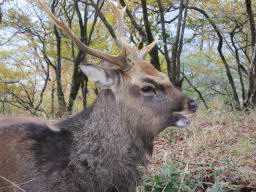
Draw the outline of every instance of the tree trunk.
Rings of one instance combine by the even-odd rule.
[[[226,74],[228,78],[230,86],[231,86],[233,94],[233,99],[235,100],[236,108],[240,108],[240,104],[239,99],[234,82],[229,66],[223,54],[222,49],[223,42],[223,38],[221,34],[221,33],[216,25],[211,19],[207,13],[203,10],[199,8],[195,7],[188,7],[189,9],[193,9],[199,12],[204,15],[209,22],[211,24],[219,39],[218,45],[217,49],[220,57],[222,60],[226,70]]]
[[[88,85],[88,78],[85,76],[84,76],[81,84],[81,88],[83,97],[83,107],[86,108],[87,104],[87,99]]]
[[[55,83],[52,84],[51,95],[51,115],[53,119],[55,115],[54,112],[55,114],[55,109],[54,111],[55,107],[55,100],[54,102],[55,97],[54,99],[55,93]]]
[[[255,83],[256,75],[256,43],[255,45],[256,37],[256,30],[254,18],[251,5],[251,0],[245,0],[246,8],[249,19],[251,32],[252,51],[252,55],[251,62],[249,67],[248,74],[249,86],[248,91],[244,104],[245,107],[250,105],[250,102],[255,105],[256,91],[255,92],[256,81]]]
[[[5,96],[4,99],[2,102],[2,114],[5,115]]]
[[[244,86],[243,77],[241,69],[241,64],[239,55],[239,51],[234,41],[234,35],[236,34],[234,34],[237,27],[235,27],[230,34],[231,42],[235,50],[235,56],[238,68],[238,73],[241,86],[242,90],[242,99],[245,100],[245,90]]]
[[[251,32],[252,43],[253,47],[254,47],[256,39],[256,30],[254,18],[251,5],[251,0],[245,0],[247,13],[249,17]]]
[[[169,55],[168,47],[167,46],[167,42],[166,33],[165,24],[164,11],[162,5],[161,0],[158,0],[159,11],[161,20],[162,35],[164,46],[164,56],[166,61],[168,73],[169,75],[171,72],[171,61]],[[169,77],[170,79],[170,76]]]
[[[180,59],[183,46],[184,32],[185,32],[186,22],[188,6],[189,0],[187,0],[186,3],[184,14],[183,21],[181,29],[181,33],[179,39],[177,55],[177,66],[176,70],[177,68],[176,75],[176,85],[181,91],[182,87],[182,84],[184,79],[182,77],[180,80],[180,67],[181,69],[180,63]]]
[[[143,12],[143,16],[145,28],[147,36],[147,40],[148,44],[152,43],[154,40],[151,30],[150,24],[148,18],[147,7],[146,0],[141,0],[141,3]],[[160,66],[159,58],[158,54],[158,50],[157,45],[150,51],[149,55],[150,54],[151,59],[151,63],[154,67],[160,71],[161,71]]]
[[[61,37],[58,31],[56,26],[54,24],[54,33],[56,38],[57,44],[56,43],[57,54],[57,58],[56,63],[57,61],[56,67],[56,71],[55,69],[56,74],[57,90],[58,103],[59,105],[58,112],[58,116],[61,117],[67,112],[67,107],[65,99],[62,88],[61,77]],[[56,0],[55,0],[52,2],[51,9],[53,10],[51,10],[54,14],[55,8],[57,4]]]
[[[83,75],[79,68],[80,63],[84,60],[85,56],[85,53],[82,51],[80,49],[74,61],[74,68],[73,72],[71,88],[70,92],[68,108],[67,109],[70,115],[72,112],[74,102],[78,93],[82,78]],[[79,9],[78,2],[76,1],[74,1],[74,5],[76,13],[78,17],[79,24],[80,30],[80,39],[83,43],[87,44],[87,19],[88,7],[87,3],[85,6],[84,13],[84,19],[82,19],[82,17],[81,13]]]
[[[0,4],[0,25],[2,22],[3,15],[2,10],[2,4]]]
[[[218,49],[217,47],[220,56],[222,60],[226,70],[226,74],[228,78],[230,84],[233,92],[233,96],[236,104],[236,107],[239,108],[240,106],[239,98],[237,93],[233,78],[228,64],[222,51],[223,40],[222,36],[219,36],[219,40]]]
[[[252,103],[255,107],[256,103],[256,86],[255,84],[252,98]]]
[[[178,49],[179,45],[179,41],[181,29],[182,18],[183,6],[183,0],[180,1],[179,15],[177,27],[176,32],[176,36],[174,44],[172,46],[172,53],[171,64],[171,68],[170,66],[171,71],[168,71],[169,77],[173,84],[177,87],[181,86],[178,84],[180,84],[177,80],[177,76],[178,76],[177,72],[180,73],[180,70],[177,65]]]

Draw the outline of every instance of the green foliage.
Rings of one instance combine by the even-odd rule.
[[[238,185],[231,184],[221,181],[223,177],[224,172],[231,171],[235,171],[239,173],[245,172],[249,174],[253,174],[256,175],[253,171],[242,168],[237,167],[229,160],[223,160],[220,162],[224,163],[223,168],[218,168],[214,170],[215,165],[212,165],[212,168],[205,169],[206,171],[202,168],[192,170],[188,170],[187,166],[177,167],[171,162],[170,162],[162,168],[161,173],[150,177],[146,176],[145,175],[143,179],[144,183],[144,187],[139,191],[144,192],[191,192],[204,191],[207,189],[208,192],[228,192],[236,190],[241,187]]]
[[[169,162],[162,170],[160,174],[149,178],[147,176],[144,180],[145,186],[145,191],[163,192],[166,191],[166,192],[171,191],[176,192],[174,191],[186,192],[193,191],[193,187],[192,187],[194,184],[194,188],[203,188],[202,184],[200,183],[195,179],[190,178],[187,171],[187,167],[185,165],[182,170],[177,168],[172,162]]]

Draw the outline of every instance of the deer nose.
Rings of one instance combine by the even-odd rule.
[[[194,113],[195,111],[196,113],[197,107],[197,103],[195,101],[191,101],[188,103],[189,109],[190,111]]]

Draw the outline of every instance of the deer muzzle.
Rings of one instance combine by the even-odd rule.
[[[176,119],[175,126],[179,127],[183,127],[188,125],[192,122],[191,121],[186,115],[188,113],[195,113],[197,109],[197,104],[194,100],[190,99],[186,100],[185,100],[184,104],[183,111],[177,112],[174,113],[175,119]]]

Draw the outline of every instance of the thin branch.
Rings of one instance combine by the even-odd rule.
[[[15,187],[23,192],[27,192],[26,191],[13,182],[6,178],[0,175],[0,178],[6,181],[11,184]]]
[[[0,45],[1,46],[5,45],[6,44],[12,40],[18,33],[19,32],[15,32],[7,41],[1,44]]]
[[[125,3],[124,0],[119,0],[120,4],[124,7],[127,7],[126,10],[126,12],[131,21],[131,22],[133,25],[139,32],[142,38],[143,42],[146,42],[147,36],[146,38],[146,33],[140,25],[138,25],[136,21],[132,15],[132,14],[129,10]]]
[[[46,79],[42,90],[41,91],[40,95],[40,99],[36,107],[35,106],[35,110],[38,110],[39,106],[42,104],[44,91],[45,91],[49,78],[49,65],[47,65]]]
[[[219,29],[214,22],[207,13],[203,10],[197,7],[195,7],[189,6],[188,9],[192,9],[197,11],[205,16],[209,23],[211,24],[219,39],[218,45],[217,49],[220,57],[223,62],[224,65],[226,70],[226,74],[227,76],[233,92],[233,96],[237,106],[239,109],[240,105],[239,98],[237,92],[234,82],[232,74],[230,70],[230,68],[224,55],[222,50],[223,44],[223,37]]]
[[[191,87],[198,93],[199,97],[202,101],[203,102],[206,109],[210,109],[209,108],[206,102],[201,93],[191,82],[182,71],[180,72]]]
[[[119,48],[120,50],[122,47],[118,40],[117,39],[117,38],[112,27],[108,22],[105,17],[101,12],[97,5],[95,4],[93,0],[90,0],[91,4],[94,8],[97,14],[100,18],[108,30],[114,40],[116,44]],[[118,18],[117,18],[115,19],[120,19]]]

